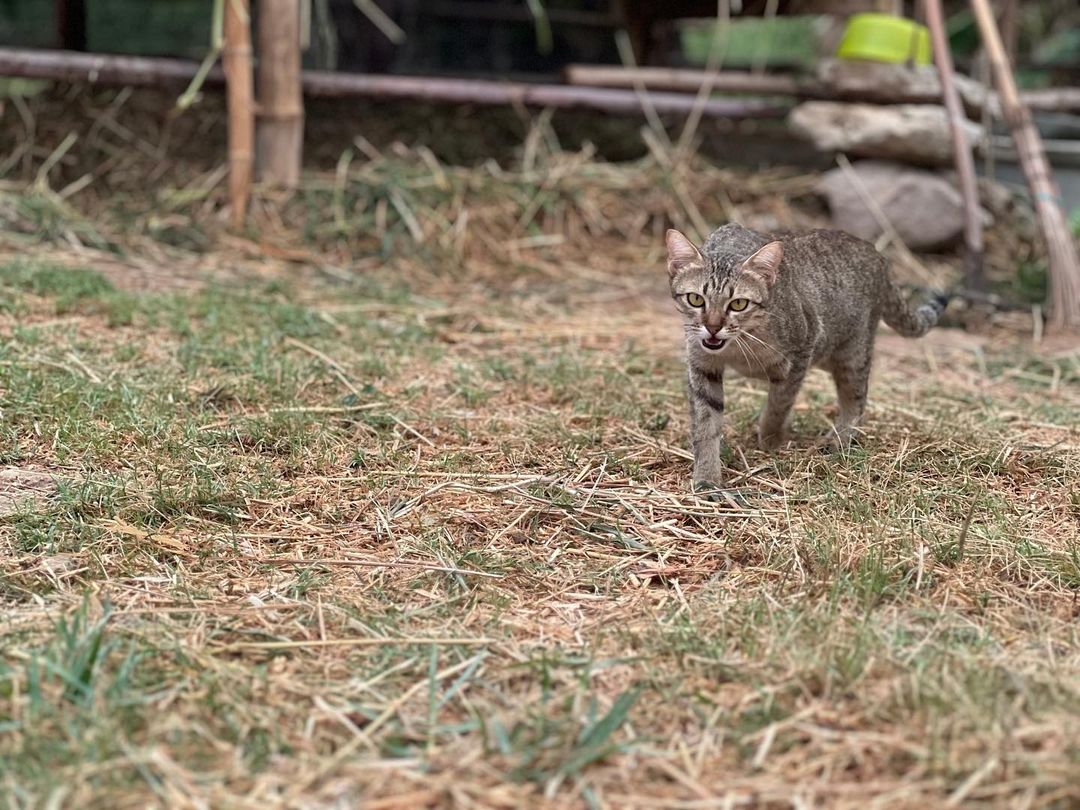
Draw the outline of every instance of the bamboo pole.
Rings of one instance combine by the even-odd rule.
[[[143,57],[120,55],[90,54],[63,50],[34,50],[0,47],[0,75],[5,76],[92,84],[144,86],[170,85],[181,86],[191,83],[200,64],[190,60],[156,57]],[[225,81],[221,67],[215,66],[207,73],[206,82],[220,85]]]
[[[641,109],[635,92],[621,89],[635,84],[624,75],[607,86],[575,86],[387,75],[347,74],[318,71],[302,72],[303,93],[308,96],[329,97],[414,98],[435,102],[499,105],[521,103],[529,106],[588,107],[618,113],[634,113]],[[106,85],[144,86],[185,85],[193,80],[199,64],[189,60],[0,47],[0,75]],[[697,92],[705,79],[701,71],[685,71],[688,75],[669,85],[649,80],[643,82],[646,88],[673,92],[649,92],[659,113],[685,114],[693,107],[694,100],[678,90]],[[1020,98],[1029,109],[1080,113],[1080,87],[1059,87],[1021,92]],[[708,116],[734,118],[779,117],[788,109],[774,102],[714,99],[704,111]],[[784,84],[749,87],[719,86],[719,91],[801,96],[809,98],[800,87],[793,95],[780,90],[792,87],[784,77],[762,76],[757,79],[784,79]],[[896,103],[940,102],[940,94],[884,98],[879,94],[868,100]],[[223,84],[224,72],[215,65],[204,78],[207,85]],[[996,96],[990,97],[990,109],[997,114],[1000,108]],[[575,79],[574,85],[590,83]],[[858,101],[858,95],[844,96]],[[835,99],[835,93],[822,97]]]
[[[248,0],[225,0],[224,25],[224,42],[222,52],[222,63],[226,80],[228,117],[228,153],[229,173],[228,190],[232,226],[238,229],[243,226],[250,197],[254,163],[254,110],[250,13]]]
[[[569,108],[590,108],[618,114],[641,114],[642,98],[632,90],[574,86],[412,76],[351,74],[327,72],[309,72],[304,77],[304,92],[325,97],[365,97],[391,99],[412,99],[444,103]],[[779,118],[789,113],[790,105],[766,100],[709,99],[702,109],[703,115],[720,118]],[[695,108],[695,97],[685,93],[660,92],[648,94],[648,102],[656,112],[663,114],[687,115]]]
[[[1005,0],[1001,12],[1001,33],[1006,54],[1010,62],[1015,62],[1019,33],[1019,10],[1016,0]]]
[[[306,70],[302,74],[303,94],[315,97],[414,98],[435,102],[493,105],[520,104],[561,108],[586,107],[617,113],[639,113],[641,104],[634,91],[621,88],[634,86],[625,76],[613,81],[610,87],[543,84],[388,75],[350,74]],[[191,60],[9,48],[0,47],[0,75],[93,84],[136,86],[188,85],[195,76],[198,64]],[[694,99],[685,92],[651,92],[689,90],[696,93],[703,81],[702,71],[684,71],[689,75],[668,86],[648,80],[644,82],[658,113],[684,114],[693,108]],[[780,117],[789,110],[779,103],[753,100],[711,99],[704,113],[712,117],[735,118]],[[1019,97],[1030,109],[1080,113],[1080,87],[1060,87],[1022,92]],[[783,79],[785,84],[766,89],[769,85],[741,88],[719,86],[720,91],[784,95],[782,86],[791,87],[786,78],[766,75],[757,79]],[[224,83],[224,71],[214,66],[204,79],[207,86]],[[880,93],[875,100],[892,102],[917,101],[916,97],[881,98]],[[917,97],[927,103],[940,102],[940,93]],[[995,113],[1000,109],[996,97],[991,97],[991,108]]]
[[[852,87],[836,86],[820,79],[771,74],[760,75],[742,71],[722,71],[712,75],[701,69],[657,67],[625,67],[621,66],[572,64],[563,69],[563,78],[569,85],[618,88],[644,87],[650,91],[657,90],[696,93],[712,77],[712,89],[719,93],[731,93],[788,96],[803,99],[866,101],[880,103],[941,103],[941,88],[900,90],[890,87]],[[1019,96],[1030,109],[1080,113],[1080,88],[1061,87],[1022,92]],[[964,106],[976,114],[988,105],[995,114],[999,109],[998,99],[992,94],[987,94],[985,105],[974,98],[963,98]]]
[[[709,72],[701,69],[683,68],[572,64],[563,69],[563,79],[570,85],[627,88],[642,84],[649,89],[696,93],[711,80],[711,88],[717,92],[757,93],[768,95],[807,97],[823,91],[815,82],[784,75],[766,75],[740,71],[721,71]]]
[[[305,70],[301,76],[305,95],[323,97],[391,99],[412,99],[438,103],[596,109],[612,113],[633,115],[641,113],[641,100],[633,90],[414,76],[355,74]],[[95,84],[157,87],[162,85],[185,86],[194,78],[199,64],[187,60],[0,48],[0,76],[14,76]],[[705,116],[740,119],[784,117],[790,105],[760,100],[710,99],[703,109]],[[694,108],[695,98],[685,93],[658,92],[649,94],[649,100],[658,113],[684,116]],[[206,84],[221,84],[225,79],[225,72],[215,67],[205,77]]]
[[[1052,176],[1042,143],[1029,111],[1020,99],[989,0],[971,0],[978,27],[989,58],[1004,117],[1011,130],[1020,163],[1029,185],[1038,219],[1047,243],[1050,293],[1050,327],[1057,329],[1080,329],[1080,257],[1069,229],[1058,186]]]
[[[302,89],[300,34],[300,0],[259,0],[257,23],[258,62],[257,67],[258,110],[256,136],[256,170],[260,181],[293,189],[299,184],[303,150],[304,116]]]
[[[934,57],[940,79],[943,100],[947,113],[964,212],[965,276],[968,289],[981,291],[986,287],[983,272],[983,240],[982,219],[971,144],[967,140],[964,127],[966,120],[954,80],[954,69],[946,33],[941,0],[924,0],[923,7],[932,42]]]

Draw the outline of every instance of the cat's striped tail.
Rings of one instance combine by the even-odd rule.
[[[888,281],[884,291],[882,317],[886,324],[902,336],[913,338],[921,337],[937,324],[949,302],[950,296],[943,294],[935,294],[930,301],[917,307],[910,306],[903,293],[895,283]]]

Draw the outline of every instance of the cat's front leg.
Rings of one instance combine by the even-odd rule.
[[[724,438],[723,434],[724,420],[724,395],[722,370],[703,370],[690,367],[688,389],[691,423],[691,443],[694,457],[693,480],[698,487],[718,487],[722,485],[724,476],[721,455]]]

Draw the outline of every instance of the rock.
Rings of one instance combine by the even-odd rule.
[[[0,516],[8,516],[28,508],[38,508],[57,491],[57,484],[54,476],[37,471],[19,468],[7,468],[0,471]]]
[[[827,101],[808,101],[797,106],[789,115],[788,124],[795,132],[809,140],[821,151],[847,152],[859,156],[896,160],[927,165],[947,165],[953,162],[952,146],[945,109],[941,106],[908,104],[888,106]],[[977,144],[982,139],[982,126],[966,121],[965,128],[970,143]]]
[[[1027,201],[1027,191],[1025,187],[1006,184],[996,179],[979,175],[976,179],[980,204],[994,220],[1007,219],[1017,213],[1018,209],[1030,209],[1030,205]],[[959,179],[955,170],[950,169],[941,171],[939,176],[958,189]]]
[[[874,241],[884,232],[864,198],[864,192],[876,202],[903,242],[912,250],[930,250],[944,246],[956,240],[963,232],[963,212],[961,195],[953,185],[933,172],[877,161],[861,161],[852,166],[856,179],[843,169],[830,170],[822,178],[816,189],[828,200],[834,226],[866,240]]]
[[[910,65],[835,59],[822,59],[816,70],[817,80],[832,92],[834,98],[895,104],[900,103],[937,104],[942,94],[940,81],[936,68],[931,65]],[[964,107],[975,118],[988,102],[990,95],[983,84],[957,73],[954,82]]]

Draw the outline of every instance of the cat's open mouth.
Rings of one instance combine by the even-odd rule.
[[[723,348],[727,341],[726,339],[706,338],[702,338],[701,343],[704,348],[710,351],[718,351]]]

